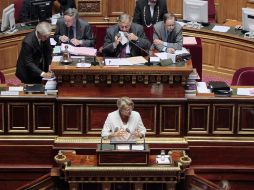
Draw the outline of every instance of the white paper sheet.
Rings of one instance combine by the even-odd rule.
[[[227,31],[231,28],[227,26],[217,26],[217,25],[213,27],[212,31],[222,32],[226,33],[224,32],[229,32]]]
[[[77,62],[76,67],[83,68],[87,68],[91,67],[91,64],[89,63],[78,63]]]
[[[206,82],[198,82],[196,83],[197,87],[197,92],[200,93],[211,93],[210,89],[207,88]]]
[[[20,92],[18,91],[23,91],[24,87],[23,89],[23,86],[10,86],[9,89],[9,91],[15,91]]]
[[[254,96],[254,88],[237,88],[237,95],[242,96]]]

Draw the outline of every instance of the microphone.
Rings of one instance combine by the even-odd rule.
[[[145,146],[146,142],[145,144],[145,134],[141,134],[143,135],[139,138],[143,138],[144,142],[143,140],[144,151],[146,149]]]
[[[126,128],[126,132],[131,133],[129,128]]]
[[[119,131],[119,127],[116,127],[114,130],[114,132],[118,132]]]

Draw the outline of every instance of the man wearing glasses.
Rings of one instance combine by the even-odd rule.
[[[119,23],[107,29],[106,35],[104,41],[104,45],[102,51],[104,55],[104,56],[109,57],[120,57],[118,58],[137,56],[146,55],[151,45],[144,32],[143,26],[140,25],[135,23],[132,23],[132,17],[127,14],[123,14],[119,16]]]
[[[182,28],[180,24],[176,22],[175,23],[176,19],[175,17],[172,13],[168,13],[164,15],[163,21],[161,21],[154,25],[153,42],[153,43],[155,47],[158,51],[163,52],[174,53],[176,49],[177,50],[181,50],[182,49],[183,41]]]

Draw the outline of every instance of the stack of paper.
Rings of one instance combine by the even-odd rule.
[[[97,50],[98,49],[86,47],[76,47],[69,44],[64,44],[62,43],[61,47],[61,51],[65,51],[65,46],[68,46],[68,49],[69,53],[76,55],[94,56],[96,56]]]

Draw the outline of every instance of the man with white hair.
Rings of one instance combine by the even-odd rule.
[[[28,84],[32,84],[41,83],[42,78],[52,78],[53,73],[49,71],[49,66],[52,60],[52,49],[49,38],[52,29],[50,24],[47,22],[42,22],[37,25],[35,30],[28,34],[23,40],[21,50],[18,59],[16,69],[16,76],[20,79],[22,83]]]

